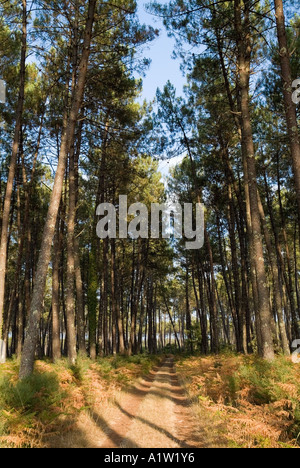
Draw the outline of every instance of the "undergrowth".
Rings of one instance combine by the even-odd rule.
[[[300,366],[285,357],[277,357],[275,361],[271,363],[254,356],[238,356],[228,352],[222,355],[213,357],[178,358],[177,369],[181,376],[188,392],[198,408],[199,414],[211,420],[212,425],[217,424],[220,436],[225,439],[230,447],[299,447],[300,431]]]
[[[18,380],[19,363],[14,359],[5,364],[0,366],[0,448],[27,448],[44,447],[46,436],[62,431],[73,424],[80,412],[90,409],[113,397],[114,391],[118,391],[131,384],[137,378],[150,372],[151,368],[162,359],[156,356],[140,355],[142,356],[101,358],[93,362],[86,358],[79,357],[75,366],[70,367],[67,360],[63,359],[55,364],[45,361],[37,361],[33,376],[22,381]]]

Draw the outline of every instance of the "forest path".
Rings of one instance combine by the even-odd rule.
[[[160,367],[153,370],[148,377],[141,379],[126,393],[122,392],[116,400],[109,418],[109,425],[102,425],[106,435],[106,439],[98,446],[103,448],[186,448],[203,447],[203,443],[183,388],[179,382],[174,365],[174,359],[171,357],[166,359]],[[93,419],[97,422],[97,418],[95,414]],[[97,423],[101,422],[100,414]]]
[[[207,421],[202,421],[202,431],[199,422],[196,418],[177,376],[173,358],[169,356],[159,367],[153,368],[148,377],[140,378],[132,387],[116,394],[109,403],[102,406],[95,407],[93,411],[85,411],[81,413],[77,421],[66,431],[55,436],[52,440],[48,440],[48,446],[58,448],[186,448],[207,447],[209,443],[205,439],[203,427]]]

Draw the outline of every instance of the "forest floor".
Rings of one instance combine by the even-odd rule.
[[[80,359],[75,367],[70,368],[65,360],[55,364],[38,360],[34,376],[26,381],[17,382],[18,362],[13,360],[0,368],[0,448],[38,447],[49,448],[148,448],[269,447],[299,447],[300,427],[300,368],[288,359],[278,357],[275,363],[269,364],[254,356],[249,357],[225,354],[220,356],[200,357],[176,356],[169,357],[137,356],[130,358],[105,358],[92,362],[87,359]]]

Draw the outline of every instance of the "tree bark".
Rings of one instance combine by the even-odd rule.
[[[267,225],[263,207],[261,201],[259,201],[259,207],[262,224],[268,253],[271,266],[272,275],[273,279],[273,283],[275,303],[277,314],[279,326],[281,343],[284,355],[289,356],[290,352],[289,344],[287,336],[286,328],[284,320],[282,304],[282,300],[280,292],[279,277],[279,272],[277,264],[277,260],[274,256],[271,240]]]
[[[75,177],[74,162],[74,146],[72,146],[69,156],[69,203],[67,223],[67,264],[66,287],[67,287],[66,294],[66,312],[68,348],[68,354],[69,362],[73,365],[75,364],[77,355],[76,344],[75,315],[75,264],[74,243],[75,229],[76,207]]]
[[[60,243],[59,220],[57,223],[56,232],[54,240],[53,259],[52,282],[52,358],[54,362],[58,361],[61,357],[60,332],[60,307],[59,284],[59,278],[60,256],[60,250],[61,246]]]

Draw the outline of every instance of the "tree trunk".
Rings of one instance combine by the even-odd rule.
[[[57,223],[56,232],[54,240],[53,259],[52,282],[52,358],[54,362],[61,359],[60,330],[60,308],[59,285],[59,278],[60,256],[61,245],[60,243],[59,220]]]
[[[79,243],[77,238],[75,236],[74,241],[74,250],[75,272],[75,280],[77,303],[77,323],[78,343],[79,351],[82,355],[86,355],[85,329],[85,321],[84,298],[82,278],[79,254]]]
[[[22,125],[24,101],[26,62],[27,40],[27,0],[22,0],[22,41],[20,67],[20,75],[19,94],[16,115],[16,121],[14,138],[7,182],[2,219],[2,225],[0,245],[0,341],[2,338],[3,318],[5,294],[5,288],[6,270],[7,258],[8,242],[9,222],[12,193],[17,161],[17,157],[19,149]]]
[[[300,225],[300,142],[298,130],[298,126],[296,109],[296,105],[293,101],[292,96],[293,92],[291,71],[290,56],[285,25],[285,17],[283,7],[283,0],[274,0],[278,39],[281,70],[283,84],[284,102],[289,139],[291,151],[292,161],[295,183],[297,197],[299,225]]]
[[[282,301],[280,291],[279,278],[279,274],[276,257],[274,259],[274,252],[273,252],[271,240],[267,225],[263,207],[261,201],[259,201],[259,207],[264,234],[272,272],[275,303],[277,314],[279,326],[281,342],[284,355],[288,356],[290,355],[290,351],[284,319],[282,307]]]
[[[75,269],[74,241],[75,229],[76,207],[75,177],[74,162],[74,145],[73,145],[69,154],[69,205],[67,223],[67,264],[66,287],[67,287],[66,294],[66,320],[68,344],[68,354],[69,362],[73,365],[75,364],[77,355],[76,344],[75,315]]]
[[[98,0],[89,0],[88,14],[82,55],[79,68],[78,79],[75,89],[69,118],[67,124],[64,126],[59,158],[48,214],[44,230],[42,244],[37,269],[36,280],[33,293],[29,320],[20,369],[20,378],[23,379],[30,375],[33,371],[35,353],[38,336],[38,325],[42,310],[45,287],[47,275],[51,254],[51,247],[60,203],[66,165],[67,156],[71,145],[74,139],[75,129],[79,112],[82,104],[85,86],[92,34],[96,4]]]
[[[77,323],[78,345],[79,351],[82,355],[86,355],[85,328],[85,314],[84,297],[82,277],[80,259],[80,250],[79,239],[74,232],[74,251],[75,273],[75,281],[77,304]],[[77,145],[75,153],[74,169],[75,171],[75,191],[76,197],[75,220],[75,225],[77,220],[78,197],[79,185],[79,161],[81,145],[82,132],[83,120],[79,125],[79,129],[77,137]]]
[[[250,28],[249,24],[250,6],[249,0],[244,2],[245,8],[245,20],[243,25],[242,21],[241,0],[235,0],[235,23],[237,38],[238,60],[238,83],[240,94],[240,98],[243,147],[245,152],[244,159],[244,163],[247,168],[249,181],[249,193],[251,213],[252,233],[252,243],[251,255],[253,255],[253,264],[255,267],[257,282],[260,325],[260,329],[262,341],[262,355],[266,360],[274,360],[274,349],[272,331],[272,319],[269,306],[269,296],[265,266],[259,209],[258,205],[257,186],[256,163],[249,104],[250,69],[251,63],[251,53],[252,49]]]

